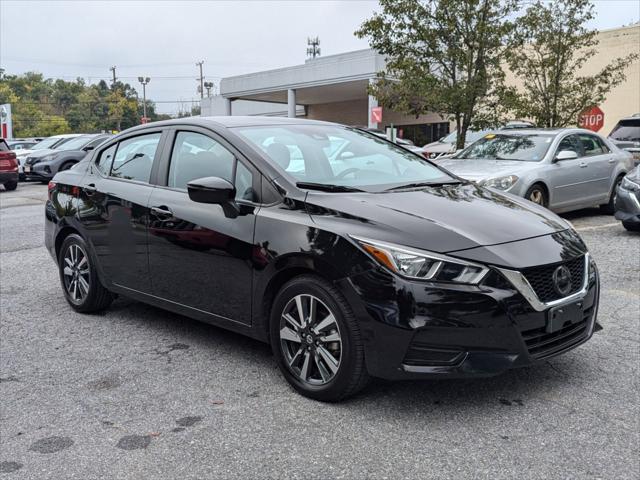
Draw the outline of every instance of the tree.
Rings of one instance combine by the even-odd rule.
[[[589,0],[555,0],[548,2],[536,0],[516,22],[514,43],[520,47],[509,50],[507,58],[509,68],[521,82],[524,87],[512,89],[509,103],[518,116],[534,120],[539,126],[552,127],[564,127],[576,124],[579,114],[588,108],[602,103],[611,90],[626,79],[625,69],[638,58],[637,53],[615,59],[599,72],[590,76],[580,74],[580,70],[596,52],[597,32],[586,27],[586,23],[593,18],[593,6]]]
[[[497,123],[502,112],[498,98],[502,89],[504,74],[500,64],[504,59],[513,25],[509,19],[518,8],[518,0],[380,0],[381,11],[363,23],[355,35],[368,38],[371,47],[387,57],[386,69],[378,75],[378,82],[371,87],[371,92],[383,106],[408,114],[418,115],[429,112],[436,112],[455,121],[458,133],[457,148],[463,148],[469,126],[484,126]]]

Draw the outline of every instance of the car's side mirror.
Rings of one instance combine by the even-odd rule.
[[[205,177],[190,181],[187,186],[189,197],[192,201],[200,203],[221,204],[225,204],[230,202],[235,198],[236,192],[235,187],[228,181],[219,177]]]
[[[568,150],[563,150],[558,153],[554,159],[554,161],[562,161],[566,160],[577,159],[578,158],[578,154],[574,151]]]
[[[94,149],[96,147],[92,146],[85,146],[82,150],[86,152],[88,152]]]

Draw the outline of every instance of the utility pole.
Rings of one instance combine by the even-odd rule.
[[[203,80],[204,82],[203,71],[203,65],[204,61],[196,62],[196,66],[199,66],[200,77],[199,75],[200,90],[199,88],[201,98],[204,98],[204,87]]]
[[[143,119],[142,123],[147,123],[148,119],[147,118],[146,94],[146,85],[150,82],[150,78],[148,77],[138,77],[138,81],[142,84],[143,90]]]
[[[111,71],[113,76],[113,80],[112,87],[114,87],[117,80],[116,75],[116,66],[111,66],[109,70]]]
[[[321,54],[321,50],[319,47],[320,43],[319,36],[318,38],[317,36],[312,38],[308,37],[307,42],[308,47],[307,50],[307,55],[313,58],[314,59]]]

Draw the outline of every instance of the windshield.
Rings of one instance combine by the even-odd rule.
[[[88,143],[93,140],[94,136],[80,136],[78,137],[72,138],[65,142],[55,148],[57,150],[65,151],[76,150],[80,150]]]
[[[474,131],[468,130],[466,134],[465,141],[467,143],[471,143],[481,138],[489,132],[488,130]],[[448,143],[455,144],[457,140],[457,131],[454,131],[437,141],[443,143]]]
[[[32,147],[32,150],[36,150],[49,149],[54,147],[54,146],[62,141],[66,140],[68,139],[57,137],[49,137],[36,144]]]
[[[354,129],[333,125],[279,125],[273,126],[238,127],[233,130],[271,159],[290,177],[295,181],[315,184],[357,188],[363,190],[380,191],[406,184],[449,182],[455,180],[438,168],[420,157],[374,135]]]
[[[524,135],[502,134],[488,134],[459,153],[455,158],[474,159],[483,159],[538,162],[543,159],[551,144],[554,137],[553,135]]]
[[[629,141],[640,142],[640,118],[637,119],[623,120],[618,123],[609,136],[613,139],[617,141]]]

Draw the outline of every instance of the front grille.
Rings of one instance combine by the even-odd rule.
[[[550,302],[575,293],[581,289],[584,283],[585,255],[578,258],[564,262],[554,264],[528,268],[523,270],[522,273],[525,277],[535,292],[538,298],[542,302]],[[560,265],[565,265],[571,273],[571,290],[565,295],[561,295],[555,291],[553,281],[553,275],[555,271]]]
[[[547,333],[545,327],[538,328],[521,332],[522,337],[527,347],[529,354],[536,359],[541,359],[564,351],[581,342],[588,335],[588,328],[594,308],[591,307],[584,310],[582,321],[564,326],[562,329],[552,333]]]

